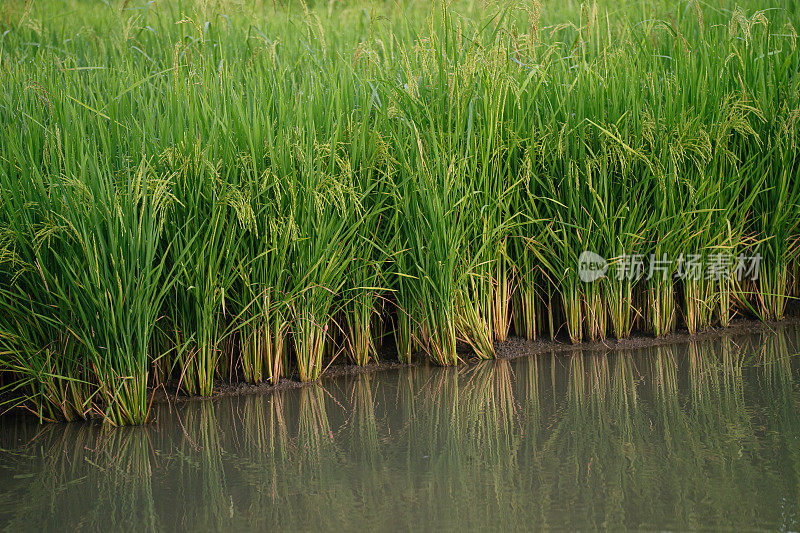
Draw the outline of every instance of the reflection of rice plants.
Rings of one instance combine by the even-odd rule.
[[[98,530],[139,529],[146,531],[158,531],[164,528],[156,512],[157,502],[154,496],[153,477],[154,456],[150,430],[146,428],[132,428],[124,430],[110,431],[87,425],[65,425],[37,434],[32,443],[42,448],[35,475],[16,501],[17,505],[8,527],[16,531],[51,530],[63,529],[66,524],[82,524],[86,528]]]
[[[226,481],[225,470],[221,455],[222,443],[222,430],[217,418],[216,406],[212,403],[204,401],[185,410],[181,416],[186,435],[176,451],[179,464],[178,473],[180,481],[177,489],[183,494],[182,499],[189,500],[195,497],[204,504],[197,508],[185,509],[185,514],[174,516],[180,526],[188,527],[199,522],[216,529],[223,529],[231,525],[231,503]]]
[[[324,388],[313,386],[262,396],[245,396],[157,409],[155,427],[112,429],[96,424],[38,426],[31,420],[0,435],[0,482],[0,501],[15,501],[11,515],[0,505],[0,520],[10,519],[13,529],[52,528],[79,523],[88,529],[119,529],[136,522],[150,529],[251,529],[359,526],[368,521],[386,528],[425,520],[442,527],[455,522],[467,526],[530,524],[556,524],[579,529],[598,527],[730,528],[781,525],[797,508],[794,470],[800,461],[794,441],[800,427],[793,354],[797,348],[796,332],[788,328],[777,335],[657,347],[622,353],[587,352],[483,362],[471,367],[440,369],[420,365],[393,372],[349,376]],[[752,499],[753,487],[771,503]],[[442,513],[443,501],[452,512]]]

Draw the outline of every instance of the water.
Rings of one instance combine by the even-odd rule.
[[[717,528],[758,528],[798,530],[800,450],[799,331],[794,327],[770,334],[607,354],[549,355],[497,361],[457,369],[413,368],[327,380],[320,386],[285,391],[267,396],[249,396],[155,408],[158,421],[146,427],[113,429],[83,424],[38,425],[25,417],[0,418],[0,527],[12,530],[130,530],[359,529],[528,529],[532,527],[684,529]]]

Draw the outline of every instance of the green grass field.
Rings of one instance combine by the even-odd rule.
[[[208,0],[8,1],[0,8],[0,381],[9,405],[23,404],[44,419],[102,418],[116,425],[146,421],[150,389],[174,382],[187,394],[209,395],[218,380],[259,382],[291,377],[314,381],[334,358],[364,365],[376,358],[381,343],[396,343],[401,362],[422,355],[442,365],[458,364],[457,343],[467,343],[480,358],[494,358],[494,344],[513,334],[530,338],[562,336],[574,342],[648,332],[659,337],[681,327],[693,332],[728,323],[736,315],[778,320],[799,291],[800,195],[800,52],[797,47],[800,6],[795,0],[713,2],[667,0],[527,3],[329,2]],[[676,261],[657,275],[581,282],[577,258],[587,249],[619,266],[632,254],[658,258],[694,255],[708,265],[718,257],[761,256],[758,279],[680,278]]]

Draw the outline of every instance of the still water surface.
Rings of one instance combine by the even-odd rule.
[[[0,527],[16,531],[67,530],[219,530],[324,528],[338,530],[427,529],[634,528],[656,529],[751,528],[798,530],[800,501],[800,368],[798,328],[786,327],[776,333],[608,354],[542,355],[451,369],[418,367],[332,379],[316,386],[264,395],[157,407],[157,422],[146,427],[113,429],[83,424],[40,425],[24,417],[0,418]]]

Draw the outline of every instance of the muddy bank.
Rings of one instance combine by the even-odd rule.
[[[637,332],[632,333],[630,337],[625,339],[608,339],[597,341],[588,341],[576,344],[560,341],[542,340],[532,341],[517,337],[511,337],[504,343],[494,345],[498,357],[511,359],[529,355],[533,355],[545,353],[566,353],[580,351],[616,351],[635,350],[657,346],[683,344],[699,341],[707,341],[729,336],[752,335],[770,333],[776,328],[800,324],[800,316],[788,316],[782,320],[769,322],[741,318],[733,320],[729,327],[716,327],[692,334],[687,331],[677,331],[661,337],[655,338],[645,333]]]
[[[780,321],[765,323],[755,319],[737,318],[727,327],[716,327],[692,334],[685,330],[677,331],[662,337],[656,338],[642,332],[636,332],[626,339],[609,339],[572,344],[565,339],[531,341],[521,337],[511,336],[504,342],[494,344],[497,358],[511,359],[542,354],[566,354],[574,352],[595,352],[636,350],[657,346],[683,344],[699,341],[708,341],[730,336],[743,336],[769,333],[780,327],[800,325],[800,315],[795,307],[792,314]],[[215,385],[212,397],[188,396],[178,391],[177,387],[163,387],[153,392],[152,404],[181,403],[248,394],[265,394],[277,391],[304,387],[312,384],[284,378],[274,385],[266,383],[258,384],[239,383]],[[392,360],[362,366],[333,362],[321,376],[319,382],[323,383],[342,376],[384,371],[406,367],[430,364],[420,355],[415,362],[405,364]],[[459,352],[460,359],[468,365],[480,361],[464,346]],[[379,353],[383,359],[394,359],[396,351],[388,347]]]
[[[504,343],[495,343],[496,357],[506,359],[512,359],[543,354],[567,354],[577,352],[595,352],[636,350],[657,346],[683,344],[699,341],[711,341],[722,337],[755,335],[769,333],[780,327],[800,326],[800,306],[795,305],[783,320],[774,322],[763,322],[754,319],[740,318],[733,320],[730,326],[712,328],[693,334],[679,330],[663,337],[655,338],[643,332],[635,332],[627,339],[609,339],[571,344],[566,338],[553,340],[543,339],[534,341],[511,335]],[[268,394],[276,391],[306,387],[313,384],[283,377],[277,384],[222,383],[214,386],[214,392],[210,397],[190,396],[179,391],[176,383],[152,390],[151,405],[185,403],[232,396],[255,394]],[[320,378],[321,383],[344,376],[362,374],[430,364],[421,354],[410,365],[396,361],[396,352],[393,345],[389,344],[379,354],[381,362],[359,366],[335,360],[325,371]],[[464,345],[459,348],[459,357],[464,364],[473,364],[481,361]],[[5,398],[0,393],[0,405],[9,399],[7,390]],[[23,409],[17,408],[8,412],[28,412]]]
[[[153,391],[152,404],[169,403],[180,403],[249,394],[265,394],[280,390],[285,390],[305,387],[320,382],[346,375],[354,375],[414,366],[421,363],[414,363],[406,364],[395,361],[388,361],[384,362],[373,363],[363,366],[348,364],[339,364],[333,363],[323,373],[317,382],[303,382],[292,379],[283,378],[276,384],[262,383],[258,384],[240,383],[231,383],[215,384],[211,397],[189,396],[179,391],[176,386],[168,387],[161,387]],[[387,350],[379,355],[387,358],[394,357],[394,350]]]

